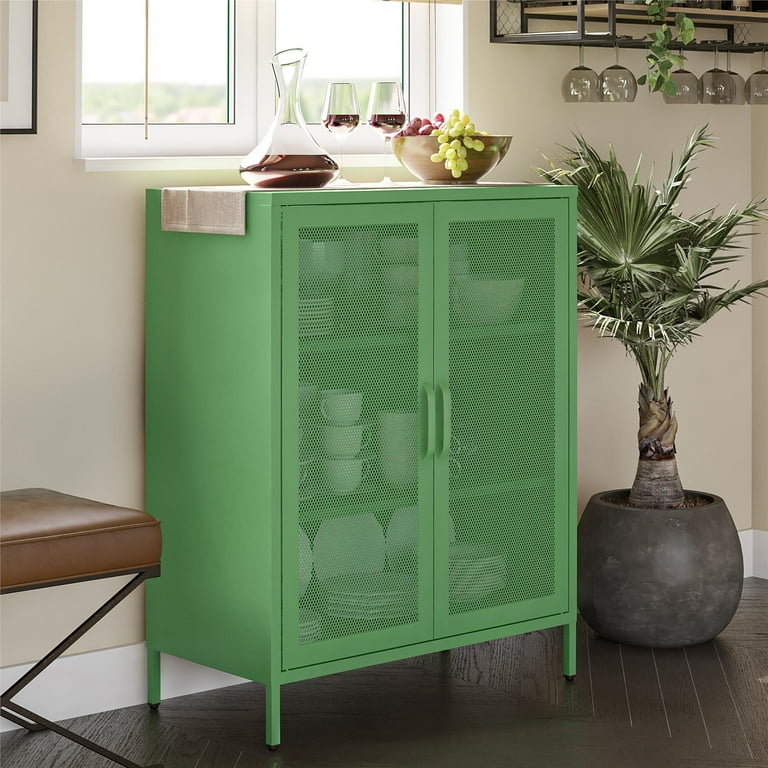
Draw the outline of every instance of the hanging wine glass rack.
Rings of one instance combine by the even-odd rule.
[[[491,26],[490,40],[494,43],[577,45],[596,47],[644,48],[648,45],[647,30],[653,28],[645,2],[628,3],[610,2],[596,3],[580,0],[570,3],[554,3],[537,0],[490,0]],[[739,53],[752,53],[764,50],[768,42],[737,41],[735,31],[741,25],[768,24],[768,11],[739,11],[679,5],[670,7],[669,18],[671,23],[676,13],[683,12],[692,20],[697,29],[720,29],[722,40],[696,40],[686,45],[675,42],[674,47],[687,51],[713,51],[717,45],[718,50]],[[638,37],[618,33],[619,24],[640,25],[646,28],[642,36]],[[575,29],[561,29],[545,30],[540,22],[575,21]],[[603,30],[594,31],[595,22],[605,22]]]

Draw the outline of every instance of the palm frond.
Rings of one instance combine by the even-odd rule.
[[[754,200],[743,208],[734,208],[720,216],[712,209],[687,217],[677,214],[678,197],[689,182],[698,153],[715,145],[706,125],[691,135],[678,158],[670,158],[669,170],[659,189],[654,186],[651,173],[647,182],[641,185],[642,156],[628,178],[611,145],[605,158],[578,133],[573,147],[562,147],[565,154],[560,167],[547,158],[548,169],[536,169],[549,183],[577,185],[578,294],[580,315],[601,335],[617,338],[637,360],[645,385],[663,389],[664,368],[678,346],[690,343],[698,335],[700,326],[722,309],[766,291],[768,280],[724,289],[711,281],[744,255],[743,239],[757,221],[768,221],[764,200]]]
[[[688,309],[689,315],[702,323],[710,319],[721,309],[729,309],[733,305],[740,302],[748,302],[753,295],[760,295],[765,296],[768,289],[768,280],[762,280],[740,288],[737,283],[731,288],[725,290],[718,294],[704,293],[699,303],[692,303]]]

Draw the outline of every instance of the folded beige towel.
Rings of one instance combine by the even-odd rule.
[[[253,188],[246,185],[210,187],[168,187],[162,189],[161,207],[162,213],[162,230],[175,231],[238,235],[245,235],[245,194]]]

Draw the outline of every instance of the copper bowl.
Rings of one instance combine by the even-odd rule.
[[[432,162],[429,157],[438,151],[439,145],[436,136],[403,136],[391,138],[392,153],[404,167],[426,184],[468,184],[475,183],[496,167],[506,154],[511,142],[512,136],[496,136],[474,135],[473,138],[481,140],[486,147],[481,151],[469,149],[467,153],[468,169],[464,171],[458,179],[454,178],[442,162]]]

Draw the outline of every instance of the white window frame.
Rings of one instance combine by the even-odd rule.
[[[257,52],[266,50],[273,51],[275,44],[275,0],[235,0],[235,85],[234,122],[226,125],[149,125],[149,138],[145,139],[143,125],[81,125],[81,63],[78,55],[76,110],[76,157],[84,159],[123,158],[190,158],[243,157],[266,132],[274,115],[275,99],[274,82],[268,59]],[[452,88],[451,98],[460,98],[461,54],[457,55],[456,40],[451,40],[450,55],[444,59],[458,65],[458,75],[446,78],[443,66],[440,81],[435,77],[441,50],[439,16],[441,6],[434,3],[403,3],[407,13],[405,55],[403,70],[406,98],[411,114],[431,115],[440,99],[439,83],[448,82]],[[345,150],[345,157],[356,154],[382,154],[381,137],[373,131],[361,130]],[[320,125],[311,125],[310,129],[318,142],[330,152],[338,151],[333,139]],[[82,0],[78,0],[78,51],[82,51]]]
[[[212,125],[194,124],[172,125],[150,124],[146,140],[143,124],[112,125],[81,125],[81,56],[78,57],[76,112],[78,145],[76,149],[77,156],[98,158],[119,156],[146,157],[212,155],[229,155],[249,145],[256,130],[256,112],[253,102],[255,93],[262,91],[258,82],[256,46],[248,42],[255,40],[260,23],[259,12],[262,4],[260,0],[235,0],[234,59],[235,94],[233,107],[235,119],[233,123]],[[82,1],[78,0],[78,51],[82,51]]]

